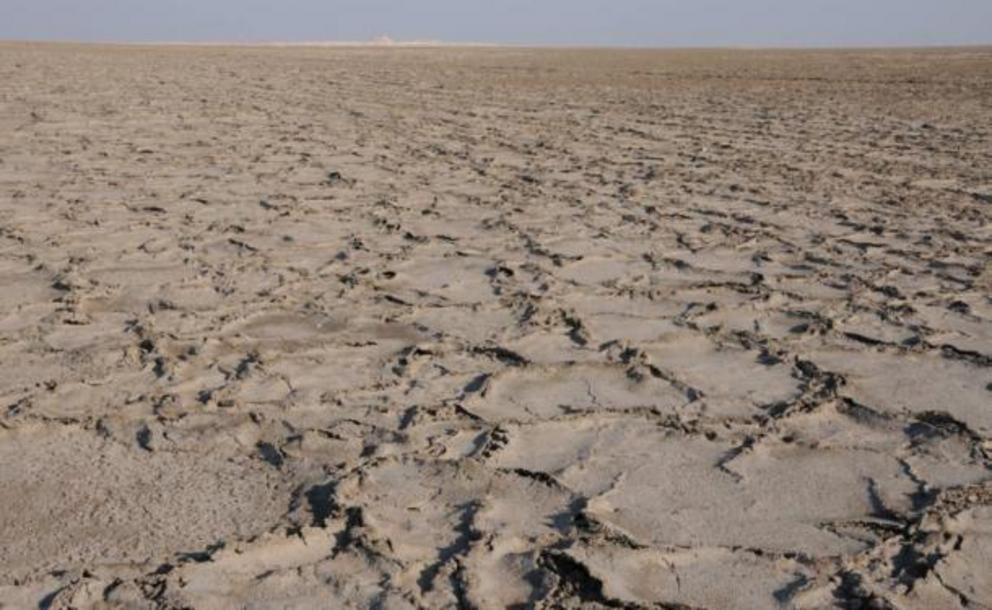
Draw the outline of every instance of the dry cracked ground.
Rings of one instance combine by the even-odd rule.
[[[0,46],[0,560],[0,606],[7,608],[252,609],[295,608],[991,608],[992,595],[992,50],[769,52],[465,49],[92,47],[4,44]]]

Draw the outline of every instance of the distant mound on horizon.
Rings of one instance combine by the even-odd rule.
[[[467,43],[448,43],[438,40],[421,40],[399,41],[387,35],[383,34],[366,41],[313,41],[291,42],[272,42],[266,44],[281,46],[365,46],[388,47],[431,46],[444,46],[457,44],[462,45]]]

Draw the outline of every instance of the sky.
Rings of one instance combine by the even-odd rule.
[[[680,47],[687,46],[918,46],[992,43],[992,0],[267,0],[0,0],[0,39],[135,42],[247,42],[362,41],[384,35],[398,41],[427,40],[510,44]]]

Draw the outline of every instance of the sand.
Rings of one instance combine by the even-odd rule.
[[[6,43],[0,47],[0,607],[7,608],[816,608],[990,608],[992,599],[992,49],[831,51],[641,51],[420,48],[113,47]]]

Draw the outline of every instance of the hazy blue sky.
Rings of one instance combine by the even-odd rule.
[[[384,33],[398,40],[421,39],[512,43],[673,46],[718,45],[920,45],[992,43],[992,0],[267,0],[0,0],[0,39],[54,39],[120,41],[278,41],[365,40]]]

